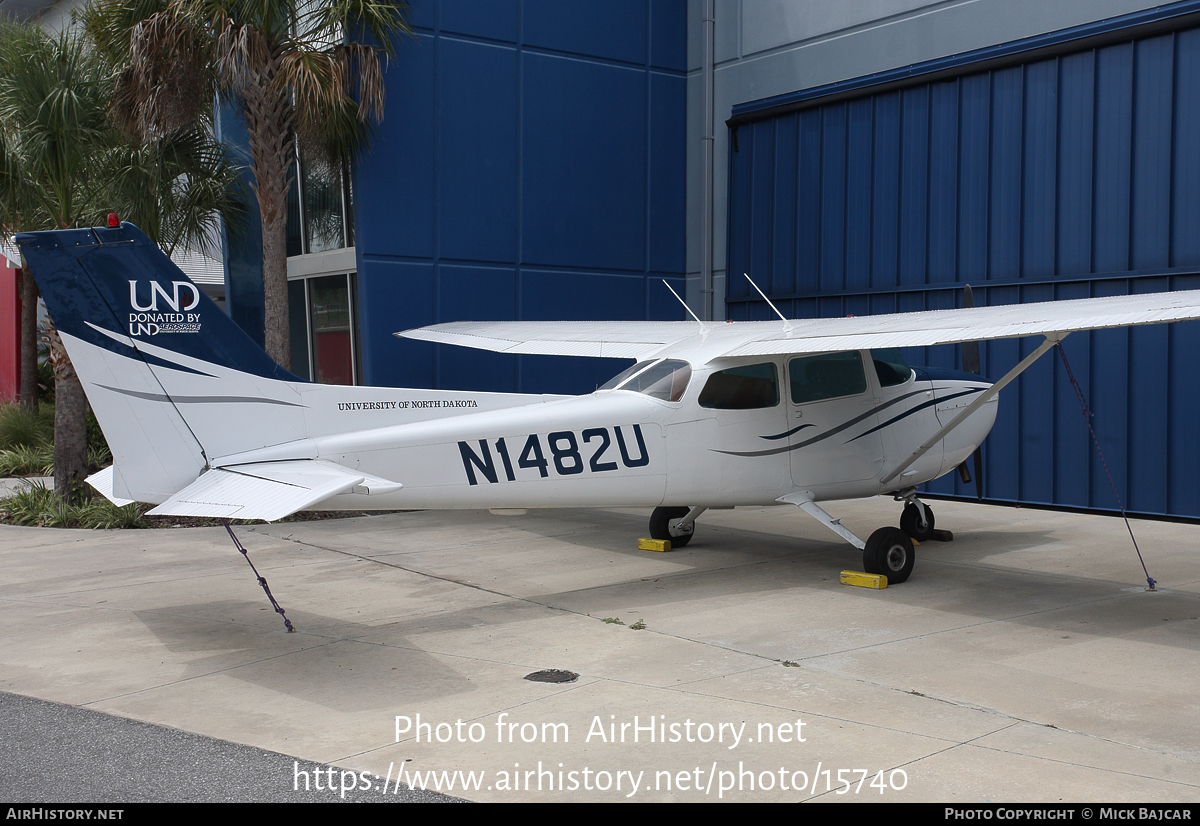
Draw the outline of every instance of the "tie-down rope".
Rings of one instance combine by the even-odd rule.
[[[1149,574],[1137,543],[1122,501],[1112,476],[1108,468],[1102,451],[1091,421],[1093,415],[1088,406],[1082,389],[1072,372],[1064,349],[1060,340],[1057,344],[1057,349],[1066,370],[1067,374],[1081,407],[1081,410],[1096,450],[1109,481],[1134,547],[1145,574],[1149,591],[1156,591],[1156,582]]]
[[[235,545],[252,569],[258,581],[274,607],[275,612],[282,616],[288,633],[295,633],[295,628],[287,618],[282,608],[273,596],[265,578],[261,576],[249,558],[247,551],[237,538],[227,520],[221,521]]]

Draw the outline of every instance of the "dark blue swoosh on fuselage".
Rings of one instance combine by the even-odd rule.
[[[923,388],[910,392],[884,403],[824,433],[796,444],[762,451],[740,452],[711,449],[715,452],[736,456],[755,457],[774,455],[798,449],[826,439],[849,428],[880,411],[921,393],[929,392],[929,388]]]
[[[766,440],[777,440],[789,437],[803,429],[809,427],[815,427],[815,425],[811,423],[805,423],[783,433],[766,436],[760,436],[759,438]]]
[[[719,450],[713,450],[721,454],[746,457],[757,457],[774,455],[799,449],[823,440],[843,431],[880,411],[925,392],[931,392],[931,388],[923,388],[905,394],[882,404],[824,433],[801,442],[783,447],[760,451],[743,452]],[[980,386],[922,403],[848,440],[846,444],[876,432],[931,406],[968,395],[985,391],[988,386]],[[973,374],[956,371],[945,371],[935,370],[935,372],[949,374],[953,377],[945,380],[953,380],[979,382],[984,381]],[[793,434],[804,427],[814,425],[806,424],[782,434],[759,437],[765,439],[779,439]],[[942,389],[947,388],[933,388],[932,392]],[[923,371],[917,370],[918,378]]]
[[[871,434],[902,420],[919,411],[934,405],[975,393],[983,392],[987,388],[974,388],[925,402],[912,408],[905,412],[858,435],[846,442],[847,444],[865,436]]]

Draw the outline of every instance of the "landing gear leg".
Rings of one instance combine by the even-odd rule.
[[[807,495],[799,492],[776,500],[798,506],[854,546],[863,551],[863,567],[867,573],[887,575],[888,584],[896,584],[906,581],[912,572],[915,562],[915,555],[911,539],[904,531],[893,527],[880,528],[873,533],[865,543],[840,523],[840,518],[832,517],[812,501]],[[932,513],[927,509],[930,530],[932,530]],[[902,493],[910,496],[915,488]],[[897,500],[905,498],[897,493]]]

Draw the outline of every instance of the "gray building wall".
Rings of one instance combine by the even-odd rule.
[[[729,134],[725,122],[736,104],[817,87],[1162,5],[1144,0],[954,0],[947,2],[904,0],[713,0],[712,215],[712,319],[724,319]],[[705,23],[708,0],[688,0],[687,284],[689,304],[699,312],[705,305],[703,277],[705,201],[704,197],[705,73]]]

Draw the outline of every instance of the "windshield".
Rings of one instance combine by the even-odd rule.
[[[906,382],[912,373],[911,369],[904,358],[899,348],[883,348],[871,350],[871,354],[881,387],[893,386]]]
[[[689,383],[692,371],[687,361],[666,359],[651,361],[639,362],[616,376],[601,386],[598,390],[614,390],[618,389],[641,393],[665,401],[676,402],[681,399]]]

